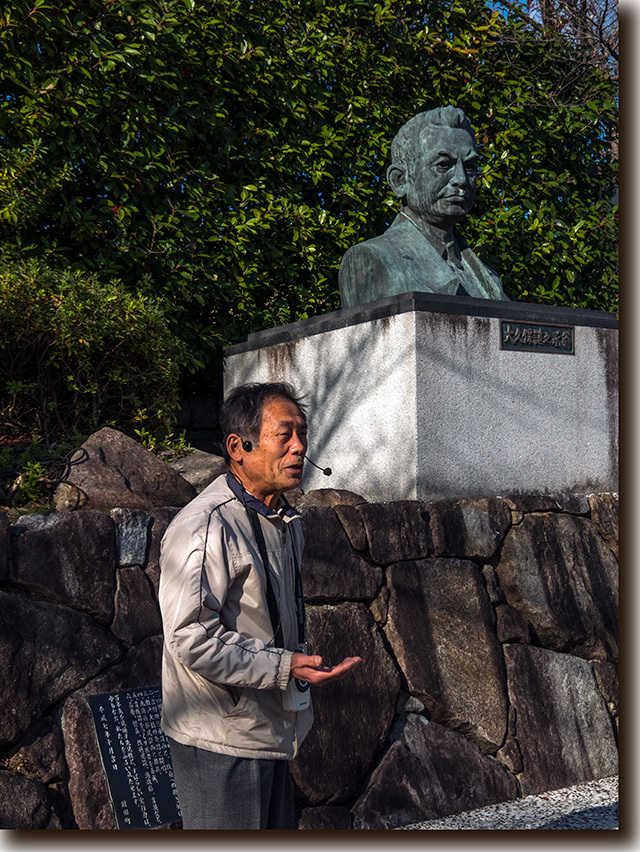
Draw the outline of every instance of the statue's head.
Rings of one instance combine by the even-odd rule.
[[[475,201],[478,157],[474,132],[462,109],[448,106],[420,113],[403,125],[393,140],[391,148],[392,162],[387,171],[387,179],[396,196],[423,221],[441,228],[448,228],[465,218]]]

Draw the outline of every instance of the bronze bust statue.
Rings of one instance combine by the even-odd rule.
[[[500,300],[507,300],[499,276],[478,258],[453,227],[463,220],[473,205],[476,196],[478,154],[473,130],[463,111],[451,105],[420,113],[403,125],[393,140],[391,148],[392,163],[387,170],[387,180],[396,196],[402,200],[400,212],[385,233],[349,248],[343,256],[339,271],[339,283],[342,307],[349,307],[406,292],[414,291]]]

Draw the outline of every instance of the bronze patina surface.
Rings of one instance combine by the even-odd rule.
[[[455,225],[464,219],[474,204],[476,194],[478,152],[473,130],[463,111],[451,105],[420,113],[406,123],[394,138],[391,149],[392,162],[387,171],[387,181],[401,202],[400,212],[385,233],[350,248],[343,257],[339,272],[339,281],[342,308],[350,307],[407,292],[422,292],[499,300],[508,300],[497,273],[483,263],[455,230]]]

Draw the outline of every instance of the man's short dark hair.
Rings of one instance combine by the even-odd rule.
[[[231,391],[223,402],[220,411],[220,424],[223,435],[223,447],[225,462],[229,465],[230,459],[226,445],[227,439],[230,434],[236,434],[251,441],[254,446],[258,444],[262,423],[263,411],[265,403],[273,399],[282,398],[289,400],[297,406],[306,423],[306,410],[295,390],[289,383],[273,383],[252,383],[239,386]]]

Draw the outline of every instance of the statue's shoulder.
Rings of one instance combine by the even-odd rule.
[[[352,246],[344,254],[339,268],[338,277],[342,306],[348,307],[377,299],[402,291],[404,285],[402,275],[398,274],[399,259],[401,252],[394,235],[394,224],[382,234]]]
[[[429,242],[406,217],[399,215],[384,233],[351,247],[343,256],[338,275],[342,306],[346,307],[415,290],[434,293],[434,285],[440,289],[453,278],[451,271]]]
[[[340,264],[338,277],[341,288],[346,286],[350,289],[372,280],[379,282],[387,278],[387,268],[390,259],[389,248],[382,235],[364,241],[350,247],[343,256]]]
[[[379,255],[388,250],[388,239],[385,233],[365,240],[350,247],[345,253],[344,257],[348,256],[353,257],[362,254],[368,254]]]
[[[395,256],[402,245],[411,242],[413,225],[397,217],[391,225],[383,233],[352,246],[345,252],[344,259],[348,256],[353,259],[360,255],[376,257],[383,259],[387,256]]]

